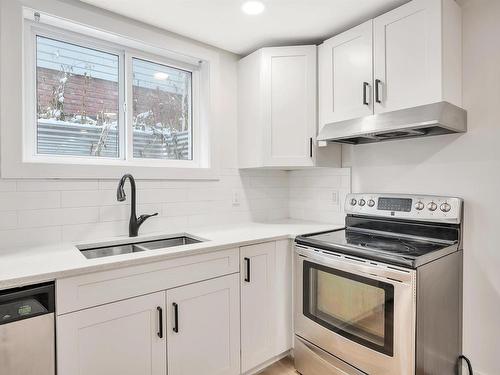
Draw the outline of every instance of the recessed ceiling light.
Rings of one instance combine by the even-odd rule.
[[[167,73],[161,72],[155,72],[154,74],[154,78],[158,80],[165,80],[169,77]]]
[[[243,12],[249,15],[255,15],[259,14],[263,12],[265,8],[264,4],[260,1],[245,1],[247,2],[243,3],[242,8],[241,8]]]

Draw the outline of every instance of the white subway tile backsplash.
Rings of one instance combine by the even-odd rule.
[[[57,179],[55,180],[21,180],[17,182],[17,191],[56,191],[79,190],[98,190],[98,180],[67,180]]]
[[[251,178],[250,181],[250,186],[256,188],[265,188],[282,187],[287,185],[288,179],[286,175],[282,176],[281,175],[276,177],[270,176],[256,176]]]
[[[124,221],[103,222],[87,224],[67,225],[62,226],[62,242],[73,242],[92,241],[103,238],[128,235],[128,220]]]
[[[219,202],[211,201],[188,201],[186,202],[179,202],[163,203],[161,211],[162,215],[166,217],[185,216],[203,214],[209,213],[215,210],[217,210]]]
[[[17,228],[18,224],[18,219],[17,212],[15,211],[5,211],[0,214],[0,230],[14,229]]]
[[[220,187],[218,188],[196,188],[188,190],[188,201],[221,201],[230,196],[230,192],[228,188],[224,187]]]
[[[0,191],[16,191],[16,189],[17,185],[15,180],[0,180]]]
[[[61,192],[61,207],[87,207],[98,206],[124,204],[117,201],[116,196],[116,189],[114,190],[103,190],[81,191],[65,191]]]
[[[137,180],[137,215],[159,212],[159,216],[149,219],[141,228],[141,233],[162,232],[179,232],[202,226],[241,223],[252,221],[265,221],[289,218],[339,223],[343,221],[343,203],[350,188],[350,169],[331,169],[327,168],[287,172],[272,170],[241,170],[230,168],[221,170],[219,180]],[[0,248],[15,246],[54,243],[65,241],[78,242],[98,240],[102,238],[127,235],[130,210],[130,184],[126,182],[125,189],[128,199],[124,202],[116,202],[118,179],[86,180],[43,179],[39,180],[0,180],[0,234],[2,241]],[[337,193],[338,202],[332,202],[332,191]],[[238,204],[233,203],[233,194],[238,196]]]
[[[289,177],[289,218],[334,223],[340,223],[344,221],[343,204],[346,195],[350,188],[350,169],[319,168],[319,169],[292,171]]]
[[[52,208],[61,206],[61,193],[57,191],[55,192],[50,191],[48,192],[0,192],[0,211],[12,210],[36,209],[41,208]]]
[[[18,218],[18,226],[21,228],[25,228],[73,224],[96,223],[99,221],[99,209],[96,207],[84,207],[82,208],[67,208],[49,209],[31,210],[19,211]]]
[[[186,189],[138,189],[137,194],[137,200],[139,204],[155,203],[174,202],[182,202],[187,200],[188,194]]]
[[[0,231],[1,244],[1,248],[6,249],[19,246],[35,246],[61,242],[61,226],[55,226],[53,227],[46,227],[23,229],[6,230]]]

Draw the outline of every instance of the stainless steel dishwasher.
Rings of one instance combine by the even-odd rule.
[[[55,375],[55,348],[54,299],[54,283],[38,285],[0,291],[0,375]]]

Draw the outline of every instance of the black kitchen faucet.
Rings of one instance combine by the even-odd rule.
[[[134,237],[138,236],[138,231],[140,226],[150,217],[159,215],[157,213],[140,215],[137,219],[136,212],[136,187],[135,180],[131,174],[125,174],[120,180],[117,191],[117,200],[121,202],[126,200],[126,195],[124,189],[124,185],[128,177],[131,187],[131,212],[129,224],[129,237]]]

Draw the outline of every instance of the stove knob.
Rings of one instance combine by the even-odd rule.
[[[451,205],[448,203],[446,202],[442,204],[441,205],[440,207],[441,211],[446,213],[450,211],[451,209]]]
[[[368,206],[370,207],[374,207],[375,205],[375,201],[372,199],[371,198],[368,202]]]
[[[364,199],[360,199],[359,202],[359,204],[362,208],[366,203],[366,201]]]
[[[424,203],[420,201],[415,204],[415,209],[420,211],[424,209],[425,207]]]
[[[355,206],[357,204],[357,200],[353,198],[352,198],[350,202],[351,206]]]
[[[437,207],[437,204],[434,202],[430,202],[427,207],[429,207],[427,208],[431,211],[436,211]]]

